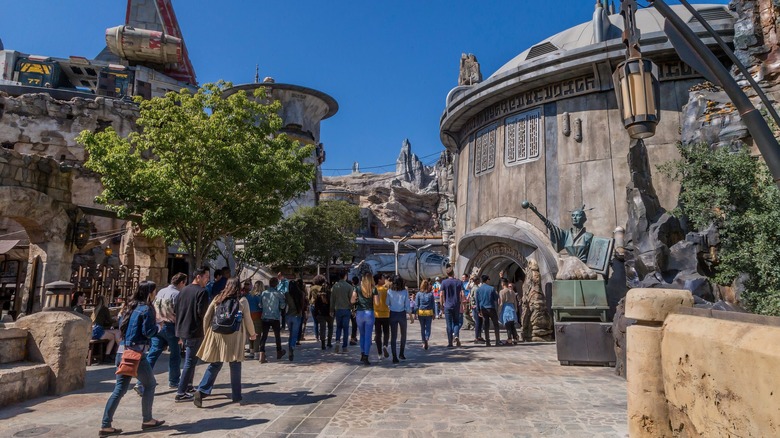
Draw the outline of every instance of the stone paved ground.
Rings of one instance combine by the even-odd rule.
[[[356,365],[359,354],[358,347],[350,347],[348,354],[322,353],[313,341],[307,340],[296,351],[295,362],[281,361],[261,365],[254,361],[245,362],[243,370],[244,404],[238,405],[229,401],[229,373],[226,366],[219,377],[214,396],[205,400],[203,410],[188,404],[173,404],[174,390],[167,389],[166,354],[157,365],[158,394],[154,406],[154,417],[166,420],[166,427],[154,433],[143,433],[140,428],[140,398],[131,391],[123,398],[115,417],[114,426],[125,430],[125,434],[146,437],[187,435],[241,437],[385,436],[390,437],[466,436],[589,437],[627,437],[625,381],[614,375],[613,368],[560,366],[556,360],[555,344],[524,344],[513,347],[488,348],[467,343],[460,349],[447,349],[443,321],[437,320],[434,324],[432,347],[427,352],[421,349],[418,324],[410,325],[410,343],[405,362],[394,366],[386,359],[380,362],[372,355],[373,367]],[[105,402],[114,385],[112,366],[88,367],[86,388],[65,396],[40,398],[0,410],[0,437],[96,437]],[[200,365],[196,372],[196,380],[202,376],[206,366]]]

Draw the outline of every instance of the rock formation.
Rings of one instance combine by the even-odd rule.
[[[412,152],[410,141],[404,140],[396,165],[396,172],[379,174],[358,172],[345,176],[324,178],[324,190],[346,190],[358,195],[360,207],[369,209],[373,215],[382,225],[376,237],[384,237],[404,235],[410,232],[421,234],[441,234],[443,229],[454,229],[455,210],[454,195],[452,191],[453,168],[451,154],[444,151],[434,166],[427,166]]]
[[[541,277],[538,264],[535,260],[529,260],[526,276],[527,280],[523,287],[522,297],[520,301],[521,334],[523,341],[544,342],[553,340],[552,320],[549,313],[545,296],[542,290],[541,281]]]

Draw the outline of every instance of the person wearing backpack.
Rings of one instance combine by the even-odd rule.
[[[207,309],[204,319],[204,339],[197,353],[198,357],[209,365],[194,395],[194,403],[196,407],[201,408],[203,399],[211,393],[218,374],[225,362],[229,363],[230,369],[231,393],[233,403],[242,401],[241,388],[241,363],[244,358],[244,348],[247,338],[253,340],[256,336],[253,324],[250,317],[251,312],[248,301],[240,295],[241,286],[238,278],[233,277],[228,280],[222,292],[216,296]]]

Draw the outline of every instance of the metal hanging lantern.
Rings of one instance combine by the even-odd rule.
[[[86,219],[82,217],[75,225],[73,242],[78,249],[81,249],[89,242],[91,235],[90,223]]]
[[[655,133],[656,127],[660,119],[660,86],[658,78],[658,68],[652,61],[639,57],[628,59],[619,64],[613,76],[613,80],[618,104],[625,127],[632,139],[641,139],[652,137]]]

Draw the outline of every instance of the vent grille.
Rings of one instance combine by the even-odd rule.
[[[712,8],[698,11],[701,16],[708,22],[722,20],[733,20],[734,17],[724,8]],[[688,21],[688,23],[694,23],[699,21],[696,18],[692,16]]]
[[[526,60],[532,59],[538,57],[557,51],[558,49],[556,46],[549,42],[545,42],[532,47],[527,55]]]

